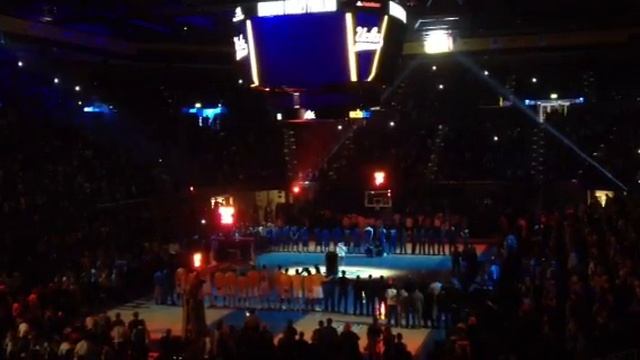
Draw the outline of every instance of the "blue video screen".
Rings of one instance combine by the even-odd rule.
[[[256,57],[259,69],[260,83],[269,86],[314,87],[324,86],[334,84],[343,84],[349,81],[349,67],[347,45],[347,33],[344,12],[297,15],[293,16],[259,17],[252,19],[256,51]]]

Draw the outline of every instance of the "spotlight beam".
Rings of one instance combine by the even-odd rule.
[[[559,140],[566,146],[575,152],[580,157],[598,170],[622,189],[627,192],[627,187],[600,164],[593,159],[580,149],[565,136],[553,127],[547,122],[540,123],[537,115],[532,111],[518,98],[511,92],[492,78],[484,75],[482,69],[467,57],[458,53],[455,57],[460,63],[474,73],[481,79],[487,83],[498,93],[506,99],[510,99],[514,105],[524,113],[528,118],[534,122],[536,126],[541,126]]]

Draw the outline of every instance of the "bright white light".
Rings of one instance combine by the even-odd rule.
[[[428,32],[424,40],[424,52],[428,54],[435,54],[449,52],[453,51],[453,39],[449,30],[434,30]]]
[[[306,110],[303,116],[303,119],[309,120],[314,119],[316,119],[316,116],[315,111],[307,110]]]
[[[347,42],[348,52],[347,50],[350,76],[350,81],[354,82],[358,80],[357,71],[356,57],[354,47],[354,35],[353,16],[351,12],[345,13],[345,18]]]
[[[342,125],[338,125],[337,128],[338,130],[342,130],[343,126],[342,128]]]
[[[276,119],[279,121],[283,119],[283,117],[282,113],[277,113],[276,115]]]
[[[194,191],[194,187],[192,186],[190,186],[189,189],[192,193]]]
[[[638,154],[640,154],[640,147],[637,151]]]
[[[186,27],[185,25],[183,28],[184,31],[187,31],[188,29],[187,25]]]
[[[400,5],[390,0],[389,5],[389,15],[395,17],[400,20],[404,23],[406,23],[407,19],[407,13],[405,9]]]
[[[84,103],[82,101],[78,101],[77,103],[78,105],[82,105]]]
[[[253,34],[253,29],[252,24],[250,19],[246,21],[247,34],[249,49],[249,54],[251,71],[252,79],[252,86],[257,86],[259,83],[259,78],[257,62],[256,55],[254,39]]]
[[[551,93],[550,96],[551,99],[556,99],[558,98],[558,94],[556,93]]]
[[[218,210],[220,216],[221,222],[221,224],[229,225],[234,223],[234,215],[235,211],[234,207],[230,206],[220,206]]]
[[[201,221],[200,221],[202,225],[205,225],[206,224],[206,220],[205,219],[201,219]]]
[[[537,83],[537,78],[535,77],[534,76],[531,80],[532,83]]]
[[[483,71],[485,72],[483,72],[485,76],[488,76],[489,74],[490,73],[486,70]]]
[[[198,269],[199,268],[203,265],[202,264],[203,257],[201,252],[197,252],[192,255],[193,264],[194,268]]]
[[[243,82],[243,79],[238,79],[238,84],[243,84],[244,80]]]
[[[74,89],[76,92],[80,92],[81,91],[81,87],[78,85],[77,84],[74,88]]]
[[[23,65],[24,65],[22,61],[18,61],[17,65],[19,66],[17,67],[23,67]]]
[[[374,184],[377,186],[379,186],[385,182],[385,179],[386,175],[384,171],[377,171],[375,172],[374,173]]]
[[[436,71],[437,70],[437,66],[435,65],[432,66],[432,71]]]
[[[159,163],[162,163],[163,161],[162,157],[161,159],[160,157],[158,160]]]
[[[390,121],[389,124],[390,127],[394,127],[395,126],[395,122],[394,121]]]
[[[443,90],[444,89],[444,85],[443,84],[439,84],[438,87],[439,90]]]
[[[499,140],[499,137],[495,135],[493,137],[493,141],[496,142]]]
[[[201,108],[202,106],[203,105],[199,102],[198,102],[194,104],[195,108]]]
[[[57,77],[53,79],[54,84],[59,84],[60,81]]]

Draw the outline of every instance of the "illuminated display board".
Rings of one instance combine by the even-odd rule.
[[[268,1],[257,3],[257,16],[261,17],[270,16],[292,15],[312,13],[332,12],[337,10],[337,0],[283,0],[279,1]]]
[[[243,77],[255,86],[272,87],[314,88],[347,84],[357,82],[380,81],[381,74],[388,70],[401,49],[406,13],[400,5],[386,1],[355,2],[340,9],[335,0],[285,0],[260,2],[255,7],[237,8],[233,15],[236,31],[234,38],[235,57],[243,72]]]

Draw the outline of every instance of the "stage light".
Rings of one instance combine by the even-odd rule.
[[[279,121],[283,119],[283,117],[282,113],[277,113],[276,115],[276,119]]]
[[[389,124],[390,127],[394,127],[395,126],[395,122],[394,121],[390,121]]]
[[[483,72],[485,76],[488,76],[489,74],[490,73],[486,70],[483,71],[485,72]]]
[[[203,105],[199,102],[196,102],[194,106],[196,108],[201,108],[202,106]]]
[[[234,222],[234,218],[235,208],[231,206],[223,206],[219,207],[218,212],[220,216],[220,220],[221,224],[226,225],[232,225]]]
[[[556,93],[551,93],[550,95],[550,99],[556,99],[558,98],[558,94]]]
[[[342,125],[338,125],[337,128],[338,130],[342,130],[343,129]]]
[[[386,173],[383,171],[377,171],[373,173],[374,177],[374,184],[377,186],[383,185],[385,181]]]
[[[499,137],[494,135],[493,137],[493,141],[496,142],[499,140]]]
[[[76,92],[80,92],[81,91],[81,87],[78,85],[77,84],[74,88],[74,89]]]
[[[158,160],[159,163],[162,163],[163,161],[162,157],[161,159],[160,157]]]
[[[439,90],[443,90],[444,89],[444,85],[443,84],[439,84],[438,87]]]
[[[205,225],[206,224],[206,220],[205,219],[201,219],[201,221],[200,221],[202,225]]]
[[[301,190],[300,186],[298,185],[294,185],[292,188],[292,192],[295,194],[299,194]]]
[[[436,71],[437,70],[437,66],[435,65],[433,65],[431,69],[433,70],[431,71]]]
[[[244,80],[243,82],[243,79],[238,79],[238,84],[243,84]]]
[[[184,26],[183,29],[185,31],[189,30],[188,29],[188,26]]]
[[[59,84],[60,81],[57,77],[53,79],[54,84]]]
[[[19,66],[17,67],[23,67],[24,63],[22,61],[18,61],[17,65]]]
[[[432,30],[427,33],[424,40],[424,52],[428,54],[436,54],[450,52],[453,50],[453,39],[449,30]]]
[[[638,154],[640,154],[640,147],[637,151]]]
[[[194,268],[197,269],[201,268],[203,264],[202,262],[203,258],[203,256],[201,252],[195,252],[192,257],[193,265]]]
[[[78,105],[82,105],[84,103],[82,101],[78,101],[77,103]]]
[[[189,189],[190,192],[194,192],[195,189],[194,186],[190,186]]]
[[[537,83],[537,81],[538,81],[536,77],[533,77],[531,80],[532,83]]]

